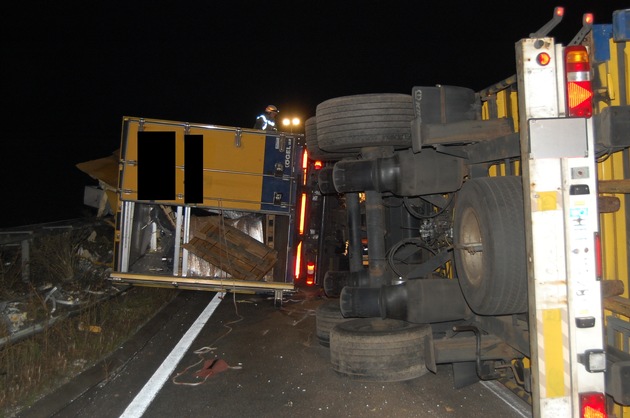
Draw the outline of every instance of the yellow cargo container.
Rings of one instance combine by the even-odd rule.
[[[292,265],[295,260],[295,218],[298,189],[302,183],[301,157],[304,141],[301,135],[143,118],[123,117],[119,167],[116,245],[116,271],[111,276],[113,280],[142,285],[214,290],[229,289],[245,291],[272,290],[279,296],[284,291],[293,289]]]

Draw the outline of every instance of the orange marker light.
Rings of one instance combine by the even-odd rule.
[[[298,279],[301,273],[301,267],[302,247],[302,242],[300,242],[297,247],[295,261],[295,271],[294,269],[295,278]]]
[[[593,24],[594,22],[594,17],[592,13],[585,13],[583,17],[583,23],[586,24]]]
[[[545,66],[549,64],[551,60],[550,56],[548,53],[544,52],[542,52],[536,57],[537,63],[542,66]]]

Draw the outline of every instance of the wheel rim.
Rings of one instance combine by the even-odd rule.
[[[475,213],[472,209],[468,208],[463,215],[461,224],[459,250],[461,255],[462,263],[469,281],[474,287],[478,287],[482,284],[483,261],[483,245],[480,225],[477,217]]]

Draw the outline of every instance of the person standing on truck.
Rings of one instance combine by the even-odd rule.
[[[255,123],[254,128],[255,129],[274,131],[277,131],[276,123],[275,119],[279,111],[276,106],[272,105],[268,105],[265,109],[264,113],[258,116]]]

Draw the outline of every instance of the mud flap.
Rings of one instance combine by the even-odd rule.
[[[424,350],[425,364],[428,370],[435,374],[437,373],[437,366],[436,362],[435,351],[433,343],[433,338],[432,333],[425,336],[424,345]]]

